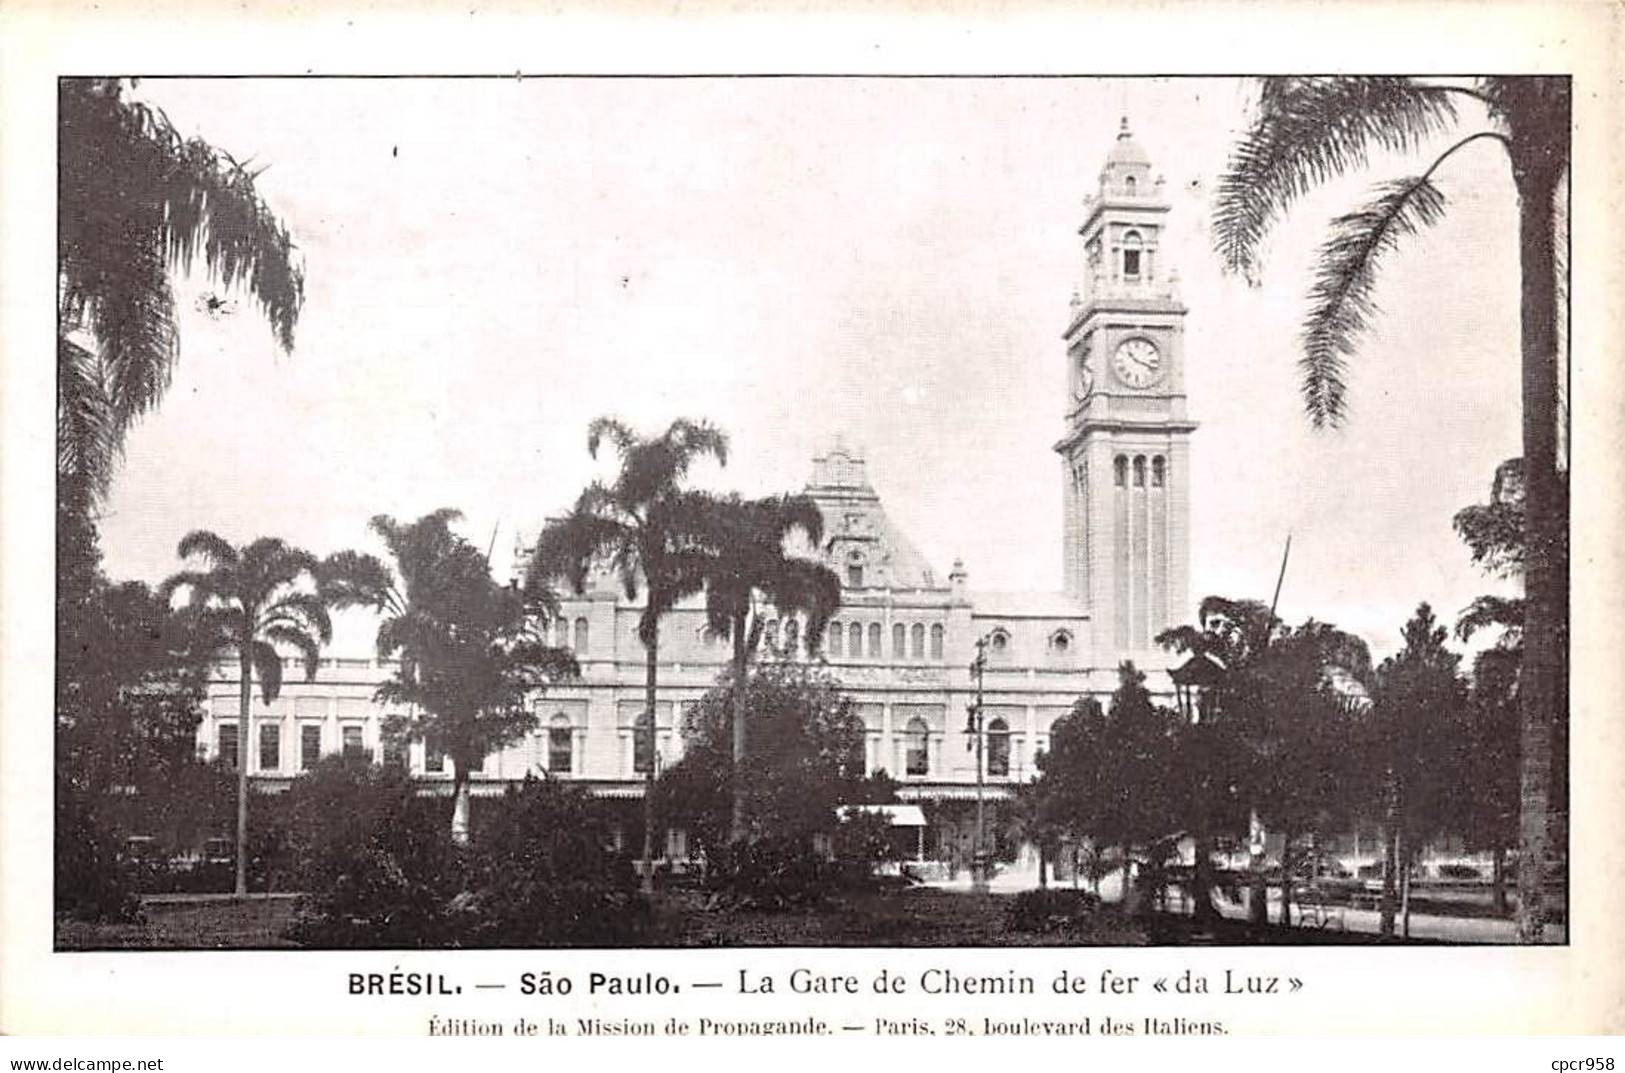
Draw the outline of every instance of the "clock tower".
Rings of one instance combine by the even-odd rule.
[[[1147,663],[1159,631],[1188,619],[1189,523],[1189,438],[1196,425],[1186,417],[1183,344],[1185,310],[1163,248],[1169,208],[1162,178],[1152,176],[1149,158],[1133,137],[1126,117],[1099,176],[1097,194],[1084,200],[1082,281],[1064,334],[1067,384],[1064,437],[1054,446],[1062,459],[1064,584],[1067,593],[1090,609],[1094,666],[1114,667],[1124,657]]]

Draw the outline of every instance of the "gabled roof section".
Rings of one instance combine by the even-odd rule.
[[[889,518],[869,480],[863,455],[839,442],[830,451],[813,459],[814,471],[805,491],[821,509],[825,523],[824,559],[848,584],[852,565],[861,567],[862,588],[949,589],[947,577],[933,569],[908,538]]]

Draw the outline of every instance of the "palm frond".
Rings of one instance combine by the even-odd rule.
[[[1257,114],[1251,127],[1241,136],[1217,185],[1212,223],[1213,243],[1226,270],[1255,277],[1261,243],[1267,232],[1292,203],[1318,184],[1368,165],[1373,149],[1407,153],[1450,126],[1457,117],[1451,93],[1446,87],[1422,85],[1408,78],[1384,77],[1263,79]]]
[[[317,676],[320,660],[321,645],[316,638],[293,623],[274,622],[261,629],[261,635],[267,642],[284,644],[301,652],[305,665],[307,681],[314,681]],[[330,636],[323,640],[330,640]]]
[[[400,597],[395,585],[394,575],[386,565],[374,556],[350,550],[330,554],[321,564],[318,574],[318,590],[331,608],[367,607],[379,612],[400,610]]]
[[[1507,631],[1510,639],[1515,640],[1521,633],[1525,617],[1525,602],[1522,598],[1485,595],[1477,598],[1458,616],[1455,633],[1461,641],[1469,641],[1475,633],[1486,628],[1497,628]]]
[[[250,646],[250,654],[255,673],[259,679],[261,693],[264,703],[268,705],[275,701],[280,694],[283,677],[283,667],[282,658],[271,643],[263,640],[254,640]]]
[[[113,465],[121,449],[122,439],[102,375],[102,367],[97,355],[59,334],[57,367],[58,405],[57,473],[67,489],[77,489],[76,498],[88,503],[99,500],[106,492],[111,480]]]
[[[1374,299],[1377,262],[1401,241],[1443,218],[1444,197],[1428,178],[1403,178],[1378,185],[1374,200],[1354,211],[1337,217],[1320,253],[1303,332],[1303,354],[1299,362],[1302,377],[1301,390],[1309,417],[1316,427],[1339,423],[1345,414],[1346,360],[1353,355],[1377,308]]]
[[[329,643],[332,638],[332,626],[326,602],[319,594],[304,592],[291,592],[280,596],[262,610],[261,615],[263,621],[269,624],[282,620],[292,628],[315,635],[323,643]]]
[[[184,560],[198,555],[217,569],[238,567],[240,559],[237,549],[223,538],[208,530],[195,530],[186,534],[177,545],[177,556]]]

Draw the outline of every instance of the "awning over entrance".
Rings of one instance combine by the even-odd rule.
[[[922,809],[916,805],[893,805],[863,805],[843,806],[840,810],[841,819],[846,821],[853,813],[878,815],[886,817],[892,827],[926,827],[927,825]]]

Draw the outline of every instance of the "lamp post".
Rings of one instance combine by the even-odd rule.
[[[973,889],[986,890],[988,882],[985,843],[984,723],[983,708],[983,679],[986,663],[987,636],[983,635],[976,640],[977,655],[970,665],[970,670],[975,679],[976,689],[975,700],[967,709],[966,733],[973,736],[973,742],[967,742],[967,748],[974,746],[976,762],[976,829],[971,870]]]

